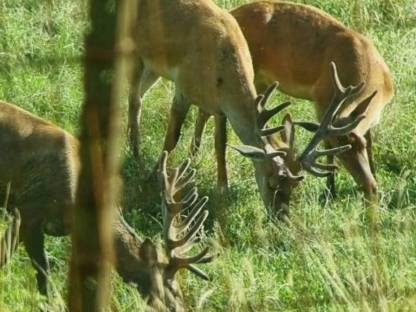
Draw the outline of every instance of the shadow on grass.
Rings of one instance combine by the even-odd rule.
[[[128,152],[123,162],[122,167],[123,186],[122,197],[123,211],[127,221],[133,226],[141,232],[150,236],[160,233],[162,220],[161,217],[161,208],[160,185],[156,176],[150,176],[151,169],[137,163],[132,154]],[[152,165],[156,165],[156,160],[145,157],[142,163]]]
[[[123,211],[127,221],[137,229],[147,235],[155,235],[160,233],[162,221],[161,210],[161,190],[159,178],[158,174],[152,174],[157,161],[151,157],[145,157],[141,163],[150,165],[143,166],[136,162],[131,153],[128,152],[122,166],[123,187],[122,196]],[[209,200],[206,206],[210,213],[207,221],[205,227],[209,234],[213,230],[214,222],[220,220],[224,220],[224,214],[230,213],[230,206],[234,203],[240,200],[241,191],[231,188],[227,194],[220,194],[217,190],[215,184],[209,185],[197,182],[196,184],[200,198],[204,196],[208,196]],[[196,180],[198,181],[198,172]]]

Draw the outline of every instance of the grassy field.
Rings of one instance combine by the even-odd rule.
[[[205,268],[213,279],[210,283],[203,282],[186,273],[180,275],[180,279],[190,310],[197,311],[362,311],[414,311],[416,306],[416,122],[416,5],[414,0],[332,0],[302,1],[318,6],[352,27],[371,37],[393,72],[396,94],[391,104],[386,107],[381,123],[376,129],[375,157],[381,194],[379,231],[370,231],[361,195],[351,177],[343,170],[336,176],[340,196],[335,201],[324,203],[319,200],[325,182],[309,176],[297,191],[291,203],[291,224],[274,224],[267,219],[255,182],[251,162],[231,151],[227,153],[230,176],[230,193],[228,198],[218,198],[215,192],[216,176],[212,124],[207,129],[201,152],[193,161],[201,194],[210,195],[209,208],[211,212],[207,239],[220,254],[216,260]],[[57,124],[73,133],[77,133],[79,110],[83,98],[81,57],[84,31],[87,27],[85,1],[49,0],[1,0],[0,5],[0,99],[14,103]],[[148,93],[145,99],[142,126],[143,150],[147,165],[144,172],[138,170],[127,147],[122,149],[126,159],[123,165],[125,214],[127,219],[141,235],[160,239],[160,202],[157,189],[145,182],[161,151],[168,115],[166,111],[174,94],[170,82],[162,81]],[[0,311],[39,311],[40,307],[53,311],[63,311],[66,297],[66,282],[69,238],[48,238],[47,247],[51,265],[52,300],[48,302],[37,293],[34,273],[23,247],[0,273]],[[114,293],[109,311],[134,311],[143,309],[143,302],[132,286],[125,285],[114,273]],[[181,140],[174,154],[176,164],[187,155],[197,110],[193,109],[187,119]],[[292,98],[294,104],[291,111],[295,118],[313,118],[312,104]],[[249,1],[235,0],[217,0],[218,5],[229,8]],[[303,146],[307,138],[306,134],[298,132],[298,147]],[[239,142],[230,128],[230,142]],[[285,95],[276,95],[276,101],[287,99]]]

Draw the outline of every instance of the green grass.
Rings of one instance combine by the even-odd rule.
[[[188,303],[196,311],[312,311],[371,310],[412,311],[416,305],[416,162],[416,6],[414,0],[342,1],[304,1],[318,6],[352,27],[371,37],[392,70],[396,86],[396,96],[384,111],[382,121],[376,129],[375,155],[381,197],[379,231],[375,233],[370,230],[361,196],[350,176],[342,169],[337,177],[340,198],[330,203],[322,204],[319,199],[325,182],[309,176],[296,191],[291,207],[291,224],[274,224],[268,220],[258,194],[251,163],[230,150],[227,154],[231,190],[229,198],[217,198],[215,194],[215,158],[213,154],[213,131],[211,122],[206,132],[201,152],[192,162],[197,171],[200,193],[211,195],[210,208],[209,239],[220,253],[219,257],[206,268],[212,278],[211,282],[205,283],[186,273],[179,277]],[[83,34],[87,26],[85,1],[2,0],[0,4],[0,98],[18,105],[45,118],[74,133],[78,131],[79,109],[83,99],[82,68],[78,60],[82,52]],[[142,130],[143,150],[147,165],[145,173],[139,172],[127,148],[122,149],[126,157],[123,167],[124,186],[124,205],[128,221],[144,236],[160,236],[158,190],[145,180],[161,151],[168,116],[166,112],[173,95],[172,85],[163,80],[145,96]],[[0,272],[0,311],[38,311],[40,306],[62,312],[65,303],[69,240],[65,238],[48,238],[47,247],[52,266],[53,299],[48,303],[37,293],[34,272],[22,247],[11,263]],[[142,310],[143,302],[132,287],[124,285],[114,273],[114,292],[111,305],[113,311]],[[192,109],[187,119],[180,142],[174,153],[175,163],[187,156],[196,110]],[[311,103],[293,99],[292,113],[295,118],[314,119]],[[234,0],[219,0],[218,5],[229,8],[248,1]],[[298,132],[298,146],[305,144],[306,135]],[[231,142],[238,143],[237,138],[229,128]],[[282,94],[276,100],[287,99]]]

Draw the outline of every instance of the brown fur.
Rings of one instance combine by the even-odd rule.
[[[39,290],[46,295],[47,289],[47,282],[45,274],[48,270],[48,263],[44,248],[44,234],[59,236],[69,234],[71,223],[71,211],[75,201],[75,193],[79,171],[79,141],[64,130],[13,105],[0,101],[0,184],[4,190],[3,186],[11,182],[11,196],[10,207],[17,207],[21,216],[20,237],[36,269]],[[142,240],[127,223],[119,210],[114,221],[114,242],[116,254],[116,269],[124,280],[135,284],[143,296],[148,298],[151,305],[159,309],[166,309],[170,311],[183,311],[184,307],[182,295],[179,287],[174,278],[167,279],[165,273],[167,265],[166,259],[150,240]]]
[[[369,198],[376,194],[376,184],[372,170],[371,150],[370,129],[378,123],[382,109],[393,97],[393,82],[389,69],[371,41],[362,35],[346,27],[334,18],[319,9],[307,5],[276,1],[260,1],[241,6],[231,11],[239,24],[248,43],[253,60],[256,86],[260,93],[271,81],[279,81],[279,88],[288,95],[313,101],[319,120],[326,110],[333,95],[331,80],[330,62],[334,61],[338,68],[341,82],[345,85],[356,85],[362,82],[366,83],[363,91],[359,97],[342,108],[341,117],[347,117],[355,110],[360,110],[357,106],[360,102],[377,89],[377,93],[366,110],[366,116],[348,138],[333,138],[327,142],[331,146],[350,143],[354,146],[351,150],[340,155],[340,160]],[[200,142],[201,129],[197,129],[195,141]],[[198,128],[203,127],[204,121],[199,121]],[[201,116],[200,119],[206,120],[208,116]]]
[[[252,62],[246,41],[236,21],[229,13],[215,5],[212,0],[142,0],[139,4],[139,13],[136,31],[138,52],[138,68],[132,83],[129,105],[129,121],[130,143],[134,155],[138,158],[139,140],[138,132],[141,107],[141,99],[144,94],[160,76],[175,82],[176,89],[163,150],[171,151],[176,145],[179,138],[182,125],[191,103],[196,104],[203,112],[217,115],[218,131],[216,146],[219,156],[225,153],[225,117],[229,120],[235,132],[244,144],[256,146],[265,149],[269,142],[261,138],[256,122],[257,112],[254,104],[257,96],[254,84],[254,76]],[[269,159],[260,162],[255,162],[256,178],[265,206],[274,208],[274,189],[270,188],[267,181],[278,179],[277,173],[283,162]],[[221,156],[218,160],[218,170],[224,174],[219,176],[219,185],[225,187],[227,182],[225,158]]]

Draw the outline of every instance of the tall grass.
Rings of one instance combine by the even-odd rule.
[[[217,260],[206,267],[213,281],[205,283],[188,274],[181,274],[180,279],[187,302],[194,311],[395,311],[412,311],[416,305],[416,177],[416,138],[416,9],[414,0],[344,1],[342,0],[299,1],[314,5],[330,13],[346,24],[371,37],[392,70],[396,87],[396,96],[384,111],[381,124],[376,128],[375,156],[381,195],[378,220],[370,227],[367,210],[351,177],[341,170],[337,177],[339,196],[335,201],[322,203],[320,198],[325,182],[309,177],[296,192],[291,208],[291,223],[275,224],[268,220],[257,192],[251,163],[232,152],[227,154],[230,177],[230,196],[219,199],[215,193],[215,158],[213,154],[213,131],[211,123],[205,134],[201,152],[192,161],[197,170],[200,193],[211,195],[209,237],[221,252]],[[82,35],[87,26],[84,0],[68,1],[3,0],[0,4],[0,98],[17,104],[73,132],[77,132],[79,108],[82,98],[82,66],[76,59],[82,52]],[[145,96],[142,128],[144,153],[147,163],[146,172],[139,172],[127,148],[123,172],[125,182],[123,202],[129,222],[143,235],[159,237],[160,233],[159,199],[156,187],[146,180],[161,151],[168,116],[166,112],[173,95],[173,88],[169,82],[162,81]],[[33,271],[26,253],[21,248],[11,264],[0,271],[0,311],[31,311],[43,306],[53,311],[63,311],[65,295],[69,239],[65,238],[48,238],[47,246],[52,265],[53,296],[50,303],[38,295]],[[115,288],[110,311],[144,310],[143,301],[132,286],[123,284],[115,274],[113,280]],[[181,140],[173,155],[177,162],[187,156],[195,114],[194,108],[186,121]],[[293,99],[291,111],[296,119],[314,119],[312,104]],[[218,4],[228,9],[250,1],[232,0],[217,0]],[[298,146],[306,142],[307,134],[297,131]],[[237,138],[229,128],[231,143],[238,143]],[[283,95],[277,95],[276,102],[288,98]]]

